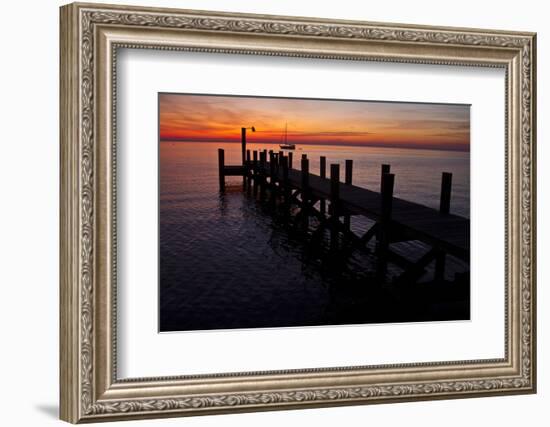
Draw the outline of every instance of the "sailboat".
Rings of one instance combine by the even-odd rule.
[[[287,123],[285,123],[285,127],[284,142],[283,144],[280,144],[280,148],[283,149],[289,150],[293,150],[296,148],[295,144],[289,144],[287,140]]]

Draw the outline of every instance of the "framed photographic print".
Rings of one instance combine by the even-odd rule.
[[[61,418],[72,423],[83,422],[527,393],[536,391],[535,290],[535,34],[513,32],[88,4],[73,4],[61,7]]]

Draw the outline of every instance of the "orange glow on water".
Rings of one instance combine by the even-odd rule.
[[[470,107],[466,105],[324,100],[173,94],[159,94],[160,139],[167,140],[217,142],[240,142],[240,128],[254,126],[258,130],[254,133],[248,131],[247,136],[249,142],[278,144],[282,142],[285,126],[288,125],[288,142],[298,144],[356,145],[442,149],[468,151],[470,142]]]

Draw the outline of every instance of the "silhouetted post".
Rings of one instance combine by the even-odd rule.
[[[302,154],[301,159],[307,159],[307,154]]]
[[[293,158],[293,154],[294,153],[290,152],[288,154],[288,168],[291,169],[292,169],[292,167],[293,161],[292,163]]]
[[[353,160],[346,160],[345,163],[345,184],[351,185],[352,184],[353,164]],[[351,219],[350,215],[345,215],[344,218],[344,225],[347,230],[350,230],[351,226]]]
[[[276,153],[270,151],[269,162],[270,160],[270,171],[271,183],[274,183],[276,180],[276,167],[277,163],[276,158]]]
[[[322,178],[326,178],[326,157],[324,156],[320,156],[320,177]],[[320,201],[320,213],[324,216],[326,212],[326,201],[323,197]]]
[[[383,221],[389,221],[391,217],[392,209],[393,196],[394,184],[394,174],[387,173],[384,174],[382,179],[381,204],[381,217]]]
[[[245,165],[245,161],[246,143],[246,128],[242,127],[241,130],[242,156],[242,162],[243,166]]]
[[[279,172],[281,171],[281,167],[282,167],[281,161],[284,156],[284,152],[283,151],[279,151],[277,154],[276,158],[277,160],[277,169],[276,167],[277,173],[277,177],[279,177]]]
[[[377,275],[379,279],[383,279],[387,270],[387,263],[389,244],[390,225],[393,201],[394,179],[394,174],[388,173],[384,173],[382,176],[381,189],[381,208],[380,225],[378,235],[378,262]]]
[[[259,153],[260,157],[259,177],[260,193],[260,199],[264,199],[263,198],[265,191],[265,186],[266,182],[265,178],[266,158],[267,154],[266,150],[264,150]]]
[[[452,182],[452,173],[444,172],[442,174],[441,186],[440,203],[440,211],[439,209],[441,215],[446,215],[450,213],[450,205]],[[436,254],[435,270],[434,275],[436,281],[443,281],[444,279],[445,273],[446,255],[444,251],[440,250]]]
[[[248,148],[246,151],[246,164],[244,168],[244,174],[247,179],[247,184],[250,184],[251,166],[251,152]]]
[[[280,160],[282,172],[282,177],[283,193],[285,205],[285,212],[287,212],[286,209],[288,209],[290,205],[290,190],[288,170],[288,158],[283,155]]]
[[[223,191],[225,188],[225,167],[224,150],[222,149],[218,149],[218,153],[219,173],[219,183],[220,191]]]
[[[271,150],[270,149],[269,155],[270,163],[269,167],[270,171],[269,170],[270,178],[270,199],[273,203],[275,200],[275,194],[276,190],[275,183],[277,179],[276,178],[276,163],[275,158],[276,154]]]
[[[346,160],[345,163],[345,183],[349,185],[353,184],[352,183],[353,163],[353,160]]]
[[[330,164],[330,226],[330,244],[331,250],[336,251],[338,248],[338,237],[339,215],[339,209],[340,177],[340,168],[339,164]]]
[[[267,149],[264,149],[265,156],[265,160],[264,177],[264,182],[268,183],[267,182],[267,177],[266,179],[268,172],[268,167],[269,153]]]
[[[388,164],[382,164],[381,167],[381,182],[380,191],[382,191],[382,182],[384,175],[385,174],[389,174],[390,172],[390,165]]]
[[[442,174],[441,186],[440,205],[440,214],[449,214],[450,210],[451,191],[452,183],[452,173],[444,172]]]
[[[301,162],[301,176],[302,198],[302,212],[301,210],[302,218],[302,225],[304,229],[307,229],[309,225],[309,159],[302,157]]]
[[[252,169],[254,173],[254,176],[257,172],[258,160],[258,154],[257,150],[254,150],[253,153]]]
[[[257,195],[258,177],[258,154],[257,150],[253,150],[253,162],[252,166],[253,178],[253,193],[255,197]]]

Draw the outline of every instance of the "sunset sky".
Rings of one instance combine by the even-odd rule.
[[[248,142],[281,144],[286,122],[288,126],[288,142],[299,144],[363,145],[397,147],[442,149],[468,151],[470,140],[470,109],[468,105],[375,102],[359,101],[331,101],[321,100],[174,94],[159,94],[160,140],[202,141],[207,142],[240,142],[240,128],[254,126],[257,132],[247,134]]]

